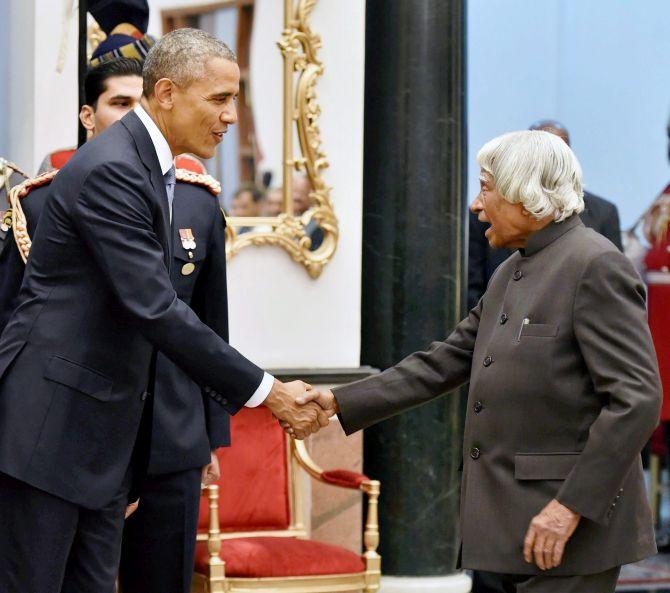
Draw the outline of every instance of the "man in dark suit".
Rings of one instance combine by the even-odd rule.
[[[137,490],[143,504],[126,524],[122,547],[121,581],[124,592],[189,593],[193,566],[201,481],[206,484],[218,479],[218,462],[214,450],[229,443],[229,416],[222,407],[200,390],[180,368],[159,353],[157,357],[152,420],[150,458],[146,476]],[[173,212],[173,264],[170,277],[178,297],[193,308],[201,320],[227,341],[228,335],[225,236],[225,223],[216,198],[221,186],[212,177],[177,168]],[[80,119],[93,139],[138,104],[142,93],[142,64],[135,59],[115,58],[89,70],[85,79],[85,105],[81,108]],[[24,263],[15,237],[11,236],[7,251],[0,256],[0,334],[15,306],[24,272]],[[28,237],[33,237],[51,182],[55,176],[55,171],[25,183],[15,196],[16,208],[26,220]],[[194,391],[201,394],[202,405],[194,405]],[[175,160],[178,166],[184,158]]]
[[[303,412],[294,400],[307,387],[301,382],[282,384],[243,357],[178,298],[170,282],[176,215],[172,203],[175,179],[172,155],[188,152],[210,159],[228,127],[236,122],[235,98],[239,88],[239,70],[233,53],[224,44],[202,31],[181,29],[167,35],[153,47],[145,63],[143,104],[79,150],[54,179],[33,241],[18,302],[0,340],[0,514],[0,579],[6,593],[112,592],[116,575],[124,514],[131,487],[144,474],[149,442],[156,354],[159,350],[201,386],[207,396],[233,415],[243,406],[266,405],[277,418],[290,422],[297,436],[302,438],[328,421],[316,406]],[[200,390],[193,390],[192,406],[202,404]]]
[[[464,437],[461,507],[462,567],[496,573],[506,593],[613,593],[621,565],[656,553],[654,534],[639,453],[657,424],[661,397],[658,369],[646,319],[644,285],[628,259],[608,240],[584,226],[578,215],[583,208],[580,167],[573,153],[557,136],[537,130],[508,133],[487,143],[478,154],[481,190],[471,208],[490,226],[486,236],[492,246],[518,249],[496,271],[483,297],[445,341],[433,343],[427,351],[415,353],[378,375],[328,392],[309,392],[304,401],[315,400],[338,414],[347,434],[433,399],[470,381]]]
[[[514,252],[513,250],[492,248],[487,241],[485,233],[489,225],[478,220],[476,213],[469,211],[468,286],[468,308],[473,308],[484,293],[489,281],[497,267]],[[592,228],[610,240],[618,249],[622,251],[621,235],[618,211],[615,204],[584,190],[584,210],[579,214],[586,227]],[[569,131],[560,123],[553,120],[543,120],[533,124],[529,129],[547,131],[558,136],[570,145]]]

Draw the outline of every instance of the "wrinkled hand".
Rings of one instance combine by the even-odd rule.
[[[532,519],[524,541],[524,559],[529,563],[534,562],[542,571],[559,566],[562,560],[566,543],[578,526],[581,516],[553,499],[544,508],[541,512]]]
[[[127,505],[125,513],[125,519],[126,519],[136,511],[139,505],[139,499],[136,500],[136,501],[128,505]]]
[[[316,402],[328,418],[339,412],[339,406],[331,390],[318,390],[310,388],[304,395],[298,397],[296,400],[299,405],[305,405],[311,402]],[[289,435],[293,436],[293,431],[290,425],[285,422],[280,422],[281,426]]]
[[[304,394],[311,386],[301,381],[296,381],[285,383],[275,380],[273,387],[264,403],[278,420],[288,425],[292,431],[291,435],[298,439],[303,439],[311,434],[328,425],[328,416],[316,403],[310,403],[303,405],[298,405],[295,400]]]
[[[220,468],[218,458],[215,451],[211,451],[211,460],[209,464],[205,465],[202,469],[201,482],[204,487],[206,487],[216,482],[220,479]]]

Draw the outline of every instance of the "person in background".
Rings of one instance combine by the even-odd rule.
[[[300,216],[306,212],[311,206],[311,199],[309,194],[312,190],[311,184],[308,177],[304,175],[300,176],[294,177],[293,182],[293,214],[296,216]]]
[[[254,184],[244,184],[239,187],[232,196],[230,212],[230,216],[235,217],[257,217],[261,215],[261,207],[264,195]]]
[[[468,308],[474,307],[485,291],[489,281],[497,267],[515,251],[510,249],[498,249],[490,246],[485,235],[489,225],[479,221],[475,213],[469,211],[468,288]],[[587,191],[584,191],[584,210],[580,216],[585,225],[592,228],[610,240],[618,249],[622,250],[620,225],[618,211],[614,204]],[[531,125],[529,129],[545,131],[557,135],[570,147],[570,139],[568,131],[563,124],[554,120],[541,120]]]
[[[283,209],[283,193],[282,188],[272,188],[268,190],[262,203],[261,212],[261,216],[275,217],[282,213]]]

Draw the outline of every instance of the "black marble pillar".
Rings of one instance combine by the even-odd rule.
[[[432,340],[444,338],[464,315],[465,291],[464,231],[466,198],[465,59],[465,0],[368,0],[366,22],[365,141],[362,332],[362,364],[386,369],[411,352],[425,348]],[[445,575],[453,572],[458,554],[458,511],[462,424],[462,396],[457,392],[365,431],[365,473],[383,482],[380,504],[382,573],[393,575]]]

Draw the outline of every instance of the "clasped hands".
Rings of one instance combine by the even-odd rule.
[[[339,411],[334,395],[330,390],[321,391],[313,389],[311,385],[299,380],[285,383],[275,380],[271,391],[264,403],[269,408],[284,430],[291,436],[297,439],[303,439],[328,425],[330,417]]]

